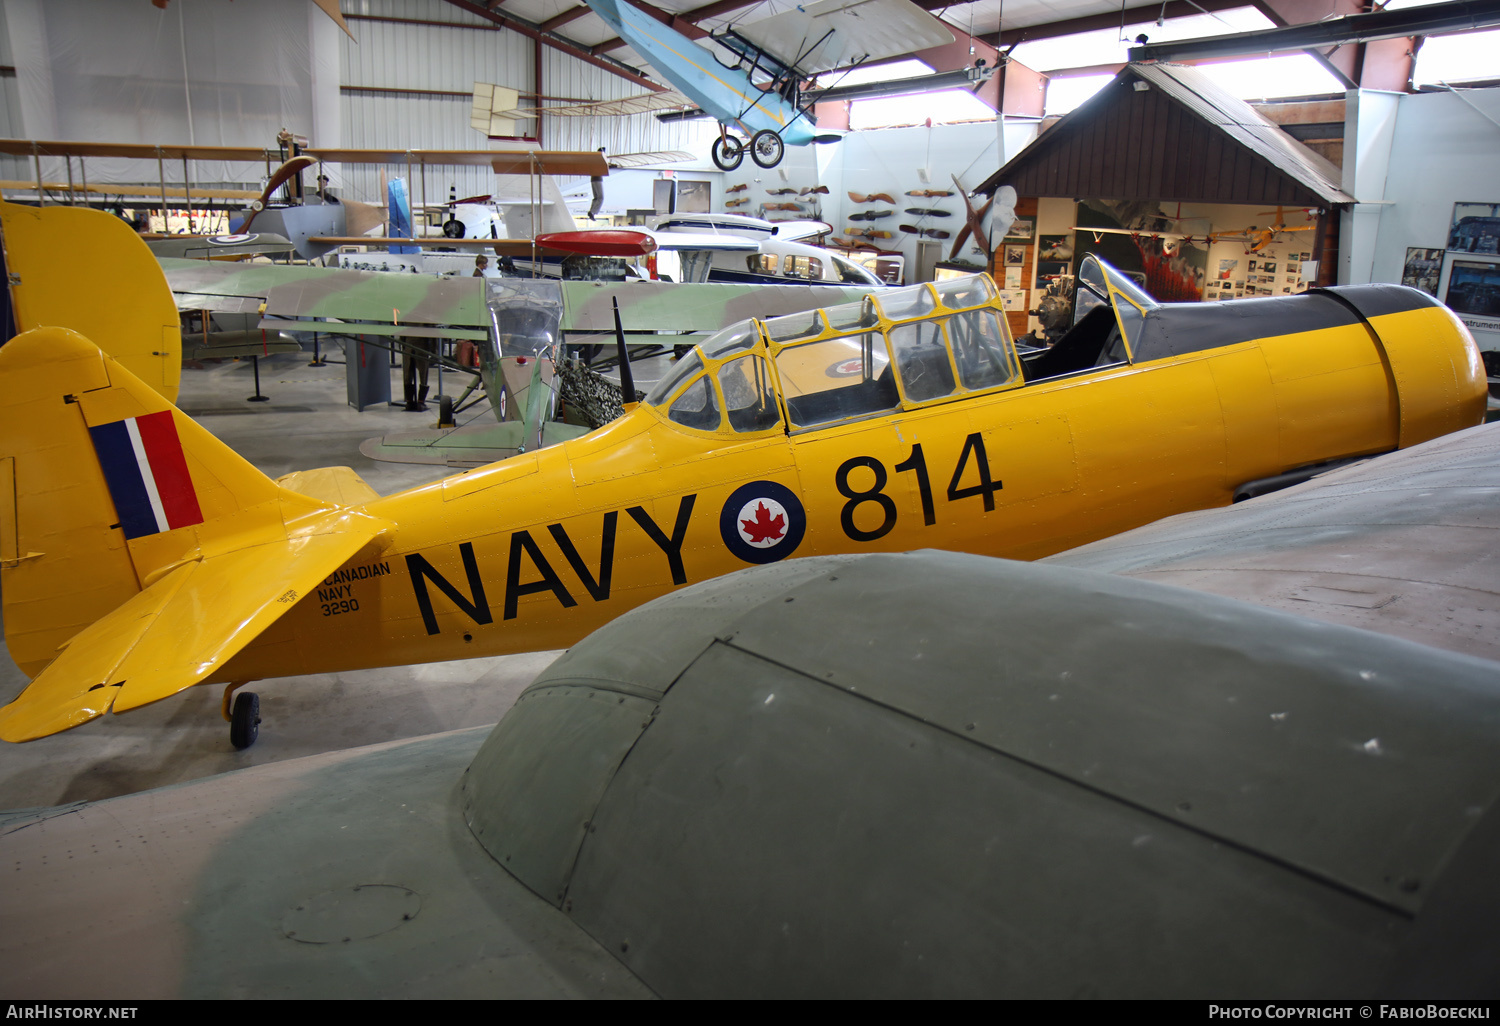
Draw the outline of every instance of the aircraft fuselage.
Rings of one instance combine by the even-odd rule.
[[[1124,364],[980,394],[969,394],[826,427],[736,437],[684,427],[647,404],[591,435],[371,503],[367,511],[397,525],[332,574],[212,679],[234,680],[567,647],[621,612],[686,585],[762,562],[831,553],[941,548],[1018,559],[1038,558],[1187,510],[1227,505],[1237,485],[1305,465],[1391,450],[1480,420],[1483,378],[1471,382],[1470,342],[1439,307],[1373,317],[1379,336],[1421,336],[1430,382],[1360,322],[1279,335],[1137,364]]]

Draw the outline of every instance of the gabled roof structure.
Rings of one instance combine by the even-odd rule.
[[[1356,201],[1340,189],[1341,169],[1259,114],[1250,105],[1218,87],[1194,67],[1162,63],[1128,64],[1106,88],[1039,136],[977,189],[989,194],[1001,185],[1011,185],[1019,195],[1257,204],[1327,208]]]

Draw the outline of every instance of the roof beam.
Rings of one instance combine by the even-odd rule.
[[[702,38],[711,34],[697,25],[700,20],[721,15],[743,8],[752,6],[761,0],[721,0],[674,15],[658,9],[642,0],[629,0],[639,9],[691,38]],[[617,36],[597,44],[590,52],[601,54],[629,45]],[[583,7],[581,13],[589,13],[589,8]]]
[[[1500,0],[1456,0],[1449,3],[1352,15],[1325,21],[1280,28],[1133,47],[1129,52],[1130,60],[1178,61],[1287,51],[1445,32],[1456,32],[1500,25]]]
[[[551,31],[591,13],[591,9],[585,5],[581,5],[563,12],[546,21],[541,23],[540,28],[545,31]]]
[[[677,15],[662,10],[643,0],[627,0],[637,9],[691,39],[702,39],[710,34],[689,18],[694,12],[687,12]],[[627,42],[617,36],[591,47],[591,53],[601,54],[628,46]]]
[[[1358,88],[1358,83],[1330,59],[1330,55],[1316,49],[1308,48],[1304,52],[1318,62],[1321,66],[1338,80],[1345,90]],[[1277,11],[1265,0],[1254,0],[1253,6],[1277,28],[1287,28],[1291,23]]]
[[[1220,11],[1246,6],[1247,0],[1202,0],[1196,3],[1191,0],[1169,0],[1164,4],[1151,4],[1119,12],[1078,18],[1041,25],[1005,30],[999,33],[977,34],[976,38],[999,48],[1004,49],[1021,42],[1052,38],[1124,25],[1154,24],[1159,17],[1173,18]],[[951,5],[932,0],[914,0],[919,7],[932,11]]]
[[[654,91],[665,91],[666,87],[643,76],[637,70],[619,61],[592,53],[585,47],[530,22],[508,15],[499,14],[470,0],[446,0],[449,4],[485,19],[501,27],[513,30],[578,59],[599,67],[644,88]]]

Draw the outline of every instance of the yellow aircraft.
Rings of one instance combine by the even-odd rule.
[[[260,678],[566,647],[624,611],[690,583],[786,558],[845,552],[944,548],[1030,560],[1183,511],[1221,505],[1340,461],[1411,445],[1482,421],[1487,387],[1475,344],[1460,322],[1428,295],[1398,286],[1357,286],[1279,298],[1163,306],[1097,260],[1078,277],[1097,302],[1053,348],[1021,356],[1010,338],[996,285],[983,275],[879,293],[854,304],[737,325],[705,341],[619,419],[586,436],[381,499],[345,468],[268,479],[77,332],[39,327],[0,347],[0,584],[10,654],[33,681],[0,715],[0,739],[23,742],[162,699],[195,684],[221,684],[235,745],[253,742],[259,700],[235,688]],[[1003,610],[975,610],[977,629]]]
[[[1212,233],[1208,238],[1209,242],[1229,240],[1240,241],[1246,245],[1246,253],[1251,254],[1261,252],[1274,241],[1277,235],[1287,232],[1304,231],[1311,231],[1318,227],[1314,224],[1293,226],[1286,224],[1286,216],[1282,207],[1278,206],[1275,212],[1275,221],[1269,226],[1262,228],[1252,225],[1241,231],[1236,231]],[[1312,211],[1304,209],[1304,214],[1311,218]],[[1264,211],[1267,215],[1272,212]]]

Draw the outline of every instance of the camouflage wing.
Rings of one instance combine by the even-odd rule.
[[[289,331],[328,330],[348,334],[484,339],[488,320],[481,278],[450,278],[281,264],[228,264],[166,258],[160,260],[180,309],[229,313],[262,313],[259,329]],[[325,322],[320,328],[307,321]]]
[[[694,341],[751,317],[765,318],[856,301],[875,290],[868,287],[705,283],[637,282],[601,285],[593,282],[562,282],[564,310],[561,327],[570,343],[612,341],[614,332],[613,301],[618,299],[623,328],[630,333],[687,333],[697,336]],[[635,339],[668,345],[672,339]],[[590,335],[608,335],[608,339],[588,339]]]

